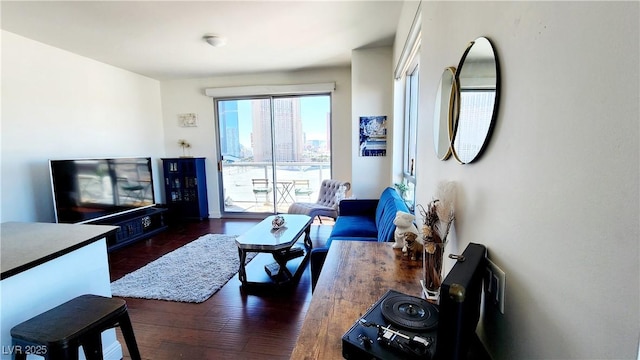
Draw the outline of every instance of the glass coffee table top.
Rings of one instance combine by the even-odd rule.
[[[251,250],[275,250],[284,249],[292,246],[309,226],[313,219],[307,215],[291,214],[280,214],[285,220],[284,226],[278,229],[273,229],[272,222],[276,215],[269,216],[236,239],[236,244],[240,249]]]

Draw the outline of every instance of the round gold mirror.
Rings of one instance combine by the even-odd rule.
[[[434,141],[435,151],[438,159],[443,160],[448,159],[451,153],[451,140],[453,135],[456,101],[456,94],[455,67],[447,67],[442,74],[436,96],[434,111]]]
[[[487,38],[481,37],[470,43],[461,59],[456,73],[459,107],[458,118],[454,125],[455,129],[452,141],[453,156],[462,164],[466,164],[478,159],[487,146],[497,115],[500,85],[500,76],[497,56],[491,43]]]

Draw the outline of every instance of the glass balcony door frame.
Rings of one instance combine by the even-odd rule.
[[[290,147],[289,141],[293,143],[303,141],[302,129],[288,129],[292,132],[282,131],[282,124],[276,132],[276,123],[278,115],[277,105],[287,107],[287,101],[278,104],[279,100],[300,99],[309,96],[324,96],[328,98],[327,116],[328,136],[330,136],[331,93],[318,93],[318,94],[281,95],[219,98],[214,99],[216,126],[218,130],[217,142],[218,156],[218,172],[220,187],[220,209],[223,217],[238,217],[261,218],[271,214],[286,212],[288,205],[298,198],[294,188],[293,178],[305,177],[295,173],[291,176],[291,169],[317,168],[317,179],[312,179],[311,183],[319,185],[322,178],[331,178],[331,162],[326,163],[297,161],[288,165],[289,161],[278,160],[279,146]],[[260,154],[256,162],[256,154],[251,155],[252,161],[235,161],[228,156],[228,145],[222,143],[227,140],[224,133],[237,130],[228,130],[224,112],[225,104],[235,102],[236,106],[235,111],[239,112],[239,102],[244,102],[241,106],[252,108],[251,141],[252,149],[261,148],[255,142],[269,142],[270,158]],[[237,206],[233,196],[253,197],[255,204],[247,206]],[[261,107],[261,113],[265,113],[264,107],[268,102],[268,131],[264,126],[264,120],[254,119],[258,114],[256,107]],[[295,145],[300,149],[284,149],[291,153],[301,152],[304,143]],[[254,179],[266,179],[268,184],[253,184]],[[240,115],[235,114],[236,127],[242,126]],[[301,201],[316,201],[312,193]],[[262,126],[261,132],[255,129],[256,124]],[[288,168],[288,175],[278,168]],[[235,179],[228,174],[242,174]],[[331,159],[330,145],[326,145]],[[269,133],[269,138],[265,140],[263,135]],[[281,137],[290,137],[282,142]],[[291,133],[299,130],[298,135]],[[241,190],[244,195],[238,195]],[[330,144],[330,139],[326,140]]]

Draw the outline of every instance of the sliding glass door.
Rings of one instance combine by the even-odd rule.
[[[216,110],[219,137],[218,142],[220,151],[219,168],[223,201],[221,210],[224,215],[279,213],[286,213],[290,204],[296,201],[309,201],[314,202],[317,198],[320,181],[331,177],[330,128],[330,95],[319,95],[221,99],[216,99]]]

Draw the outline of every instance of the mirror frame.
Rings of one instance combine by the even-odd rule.
[[[458,109],[462,109],[463,107],[461,94],[460,77],[464,68],[465,62],[474,45],[480,40],[486,40],[490,47],[492,53],[495,66],[495,71],[496,75],[495,82],[495,95],[491,118],[489,120],[489,125],[479,150],[471,159],[465,161],[460,158],[459,151],[456,151],[456,140],[459,135],[460,117],[461,111],[458,112],[455,122],[455,128],[453,136],[451,140],[451,147],[454,158],[461,164],[467,164],[479,159],[486,149],[494,129],[497,117],[499,104],[501,81],[500,68],[497,54],[495,48],[490,40],[485,37],[478,37],[468,45],[459,63],[456,73],[457,93]]]
[[[443,161],[448,159],[452,153],[452,143],[455,125],[454,122],[457,115],[457,107],[458,103],[457,98],[458,94],[456,76],[456,67],[447,67],[442,73],[437,92],[436,99],[434,106],[434,132],[433,136],[434,140],[434,148],[437,158]],[[448,94],[447,111],[445,118],[442,107],[443,99]],[[447,148],[445,152],[439,147],[444,142],[448,143]],[[445,127],[447,130],[446,135],[443,130]]]

